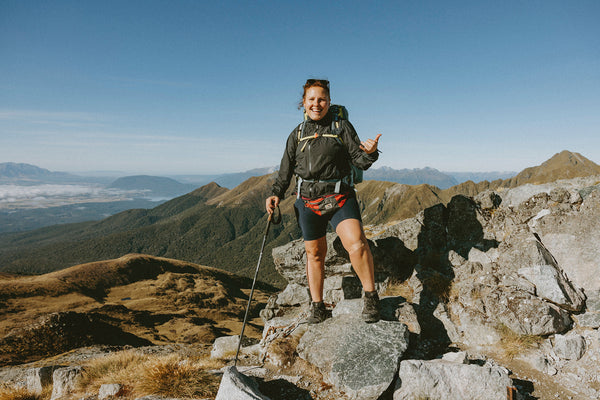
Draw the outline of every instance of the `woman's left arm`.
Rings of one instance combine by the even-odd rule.
[[[346,146],[352,162],[356,166],[361,169],[366,170],[378,159],[379,153],[377,150],[379,139],[381,135],[379,133],[375,139],[369,139],[363,142],[361,142],[352,124],[348,121],[344,120],[343,122],[342,139]]]

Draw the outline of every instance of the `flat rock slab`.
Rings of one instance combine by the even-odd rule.
[[[501,367],[492,367],[461,364],[440,360],[425,361],[421,360],[405,360],[400,363],[399,378],[393,397],[394,400],[415,400],[419,399],[442,400],[461,400],[470,399],[505,400],[507,395],[507,386],[512,386],[512,381],[508,375],[508,371]]]
[[[301,339],[297,349],[299,356],[319,368],[326,381],[337,389],[346,393],[350,398],[364,400],[377,399],[391,384],[397,371],[399,360],[407,349],[409,332],[405,324],[393,321],[380,321],[369,325],[354,315],[341,315],[325,321],[319,324],[311,325]]]
[[[215,400],[270,400],[269,398],[261,394],[258,388],[258,384],[251,378],[239,372],[236,367],[232,366],[225,369],[217,395]]]

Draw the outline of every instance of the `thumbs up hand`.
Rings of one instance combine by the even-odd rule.
[[[360,148],[368,154],[370,154],[376,151],[377,151],[378,142],[382,134],[377,134],[376,138],[374,139],[368,139],[365,141],[361,142]]]

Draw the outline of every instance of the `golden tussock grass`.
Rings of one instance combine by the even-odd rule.
[[[161,356],[140,354],[134,351],[123,351],[90,361],[85,367],[85,373],[78,383],[78,393],[96,393],[102,384],[117,383],[124,385],[127,394],[132,396],[159,395],[174,397],[205,397],[216,396],[221,378],[212,374],[208,370],[217,369],[223,367],[224,363],[218,360],[186,358],[175,354]]]
[[[45,390],[42,394],[38,394],[31,392],[26,389],[21,387],[17,388],[5,385],[0,387],[0,400],[45,400],[49,399],[51,394],[49,390]]]
[[[496,328],[501,337],[500,346],[503,352],[506,357],[512,359],[516,356],[532,348],[538,347],[540,343],[545,339],[541,336],[537,335],[524,335],[516,333],[506,326],[501,324]]]
[[[412,302],[414,295],[414,290],[408,283],[408,281],[403,281],[395,279],[390,279],[390,280],[382,296],[400,296],[406,299],[407,302]]]

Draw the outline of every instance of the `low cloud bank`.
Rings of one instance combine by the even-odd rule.
[[[81,202],[131,200],[136,197],[144,197],[144,191],[130,191],[114,189],[107,189],[102,187],[89,185],[42,184],[44,185],[20,186],[22,185],[0,185],[0,206],[3,208],[42,207]]]

